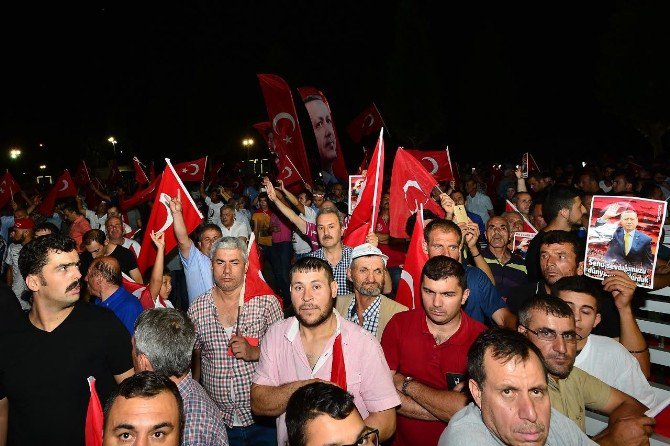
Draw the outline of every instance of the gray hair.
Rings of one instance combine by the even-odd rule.
[[[342,227],[344,223],[343,221],[343,217],[341,213],[336,207],[332,206],[326,206],[328,207],[323,207],[318,210],[316,217],[316,221],[321,216],[327,214],[335,214],[338,218],[339,223],[341,227]]]
[[[176,309],[156,309],[145,310],[138,318],[135,325],[134,337],[137,354],[145,354],[155,371],[166,375],[179,377],[187,373],[191,366],[191,360],[195,339],[195,327],[188,317]]]
[[[247,245],[243,240],[238,237],[224,236],[217,240],[212,246],[210,253],[210,258],[213,258],[217,250],[222,249],[236,249],[240,251],[242,255],[244,261],[246,264],[248,260]]]

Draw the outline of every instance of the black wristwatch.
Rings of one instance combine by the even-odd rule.
[[[413,379],[413,378],[409,376],[405,377],[405,378],[401,388],[401,392],[405,395],[409,395],[407,393],[407,388],[411,381],[412,383]]]

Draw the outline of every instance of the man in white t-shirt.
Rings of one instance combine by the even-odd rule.
[[[220,213],[221,209],[225,204],[221,197],[217,188],[213,188],[209,191],[210,195],[206,194],[204,188],[204,183],[200,183],[200,193],[202,197],[204,197],[205,204],[208,206],[208,213],[206,218],[206,222],[211,224],[215,224],[221,226]]]
[[[222,236],[238,237],[246,241],[250,238],[251,230],[249,223],[243,218],[237,220],[236,215],[235,206],[227,204],[222,207],[220,211],[220,218],[221,224],[219,225],[222,232]]]
[[[647,347],[638,326],[632,327],[628,330],[622,328],[621,337],[630,336],[638,336],[640,345],[639,351],[630,352],[619,342],[612,338],[591,334],[592,329],[601,321],[600,309],[600,302],[602,298],[598,289],[586,276],[570,276],[558,280],[552,288],[552,293],[567,303],[574,312],[576,324],[576,332],[583,338],[577,342],[577,354],[574,365],[584,371],[598,378],[607,384],[633,397],[646,406],[650,408],[656,405],[655,393],[645,377],[640,365],[640,360],[644,362],[645,358],[639,359],[642,353],[647,353]]]

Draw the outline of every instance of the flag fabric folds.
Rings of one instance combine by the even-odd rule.
[[[199,159],[191,161],[182,162],[174,165],[174,170],[182,181],[193,181],[198,182],[203,181],[205,175],[207,156]]]
[[[264,295],[274,295],[277,299],[281,307],[283,305],[282,301],[275,293],[265,280],[262,274],[262,267],[258,251],[258,247],[255,238],[254,233],[252,232],[249,240],[248,255],[248,268],[245,276],[244,295],[243,301],[247,302],[253,298]]]
[[[524,215],[520,213],[518,209],[508,200],[506,200],[506,204],[505,211],[508,212],[515,212],[522,216],[523,220],[523,232],[528,232],[536,234],[538,233],[537,229],[532,225]]]
[[[77,195],[77,190],[75,186],[74,181],[68,171],[67,168],[58,178],[45,198],[36,209],[38,213],[44,216],[52,216],[54,209],[56,200],[59,198],[73,197]]]
[[[87,380],[89,385],[90,393],[89,401],[87,409],[85,427],[85,446],[102,446],[103,424],[103,410],[95,385],[95,378],[91,376],[87,378]]]
[[[80,160],[78,163],[75,177],[74,179],[78,186],[82,186],[90,184],[91,180],[90,172],[84,160]]]
[[[7,169],[1,180],[0,182],[0,208],[4,207],[5,205],[13,199],[13,195],[21,190],[19,185]]]
[[[396,301],[410,309],[415,309],[421,297],[420,290],[421,271],[429,258],[423,248],[424,238],[424,230],[423,209],[421,206],[413,231],[398,285],[398,289],[396,295]]]
[[[155,262],[156,249],[150,236],[151,231],[165,233],[165,252],[168,253],[178,245],[173,228],[173,219],[169,204],[172,198],[179,194],[181,198],[182,213],[187,233],[191,233],[202,221],[203,217],[169,160],[166,158],[166,166],[157,189],[152,210],[145,228],[145,232],[142,241],[140,255],[138,259],[138,267],[142,273]]]
[[[137,157],[133,157],[133,162],[135,174],[135,180],[137,184],[141,185],[149,183],[149,180],[147,176],[142,167],[142,165]]]
[[[152,180],[148,186],[143,189],[137,190],[132,196],[127,199],[122,201],[120,205],[123,210],[127,210],[154,199],[157,188],[161,180],[162,174]]]
[[[383,127],[385,127],[384,122],[375,104],[373,103],[367,107],[351,122],[347,128],[347,131],[353,141],[358,144],[365,137],[376,134]]]
[[[455,180],[450,159],[449,148],[445,150],[430,151],[412,150],[405,150],[410,154],[420,161],[422,165],[438,182]]]

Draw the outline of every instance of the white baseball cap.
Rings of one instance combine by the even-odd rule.
[[[379,256],[383,259],[385,267],[388,259],[387,255],[383,254],[381,250],[369,243],[364,243],[353,248],[351,256],[352,261],[357,258],[360,257],[374,255]]]

